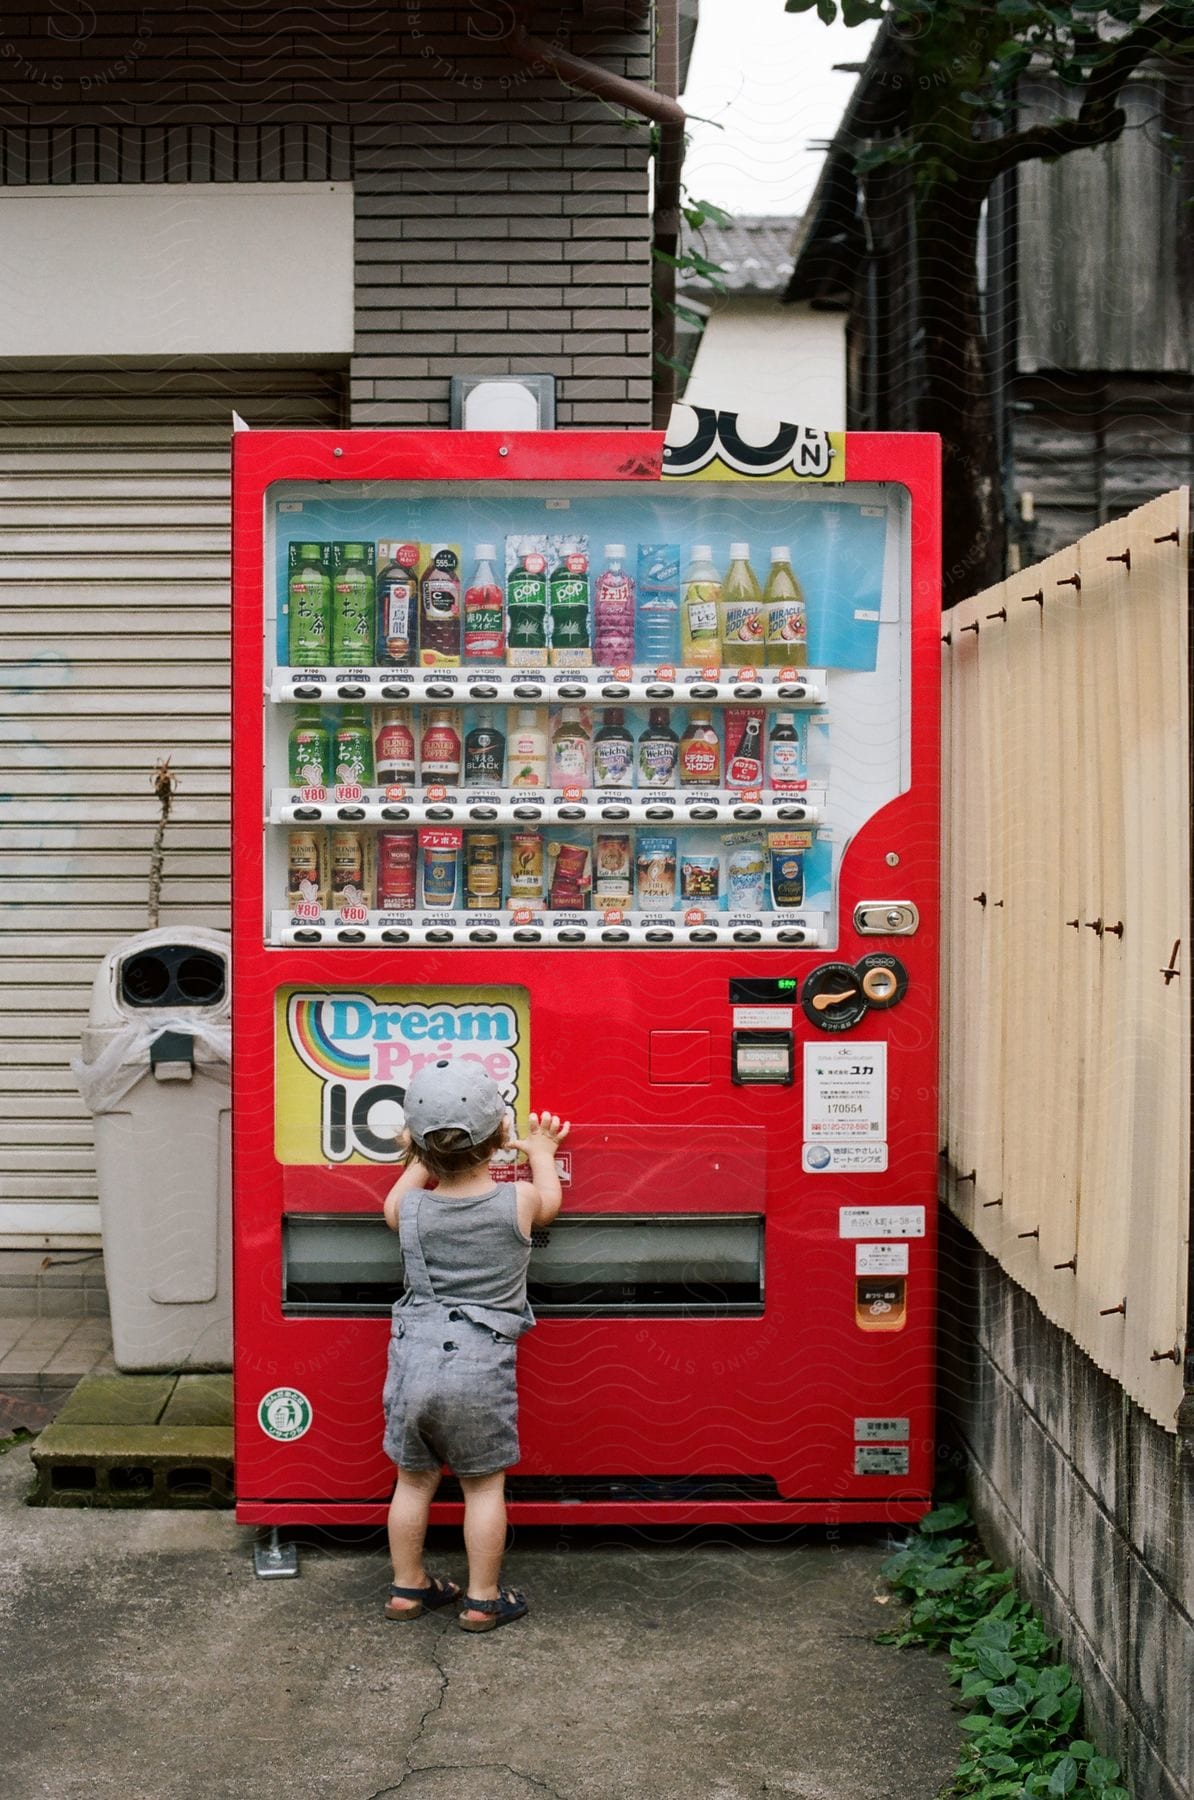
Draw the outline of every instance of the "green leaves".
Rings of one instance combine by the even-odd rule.
[[[1054,1661],[1057,1645],[1030,1604],[1016,1596],[1010,1572],[997,1570],[979,1554],[968,1509],[963,1501],[950,1501],[926,1515],[905,1545],[882,1563],[883,1577],[909,1604],[903,1628],[879,1634],[881,1642],[948,1650],[951,1676],[969,1710],[961,1725],[966,1741],[951,1793],[979,1800],[1045,1800],[1072,1795],[1079,1800],[1131,1800],[1119,1782],[1120,1768],[1085,1739],[1071,1736],[1081,1711],[1082,1693],[1069,1665]]]

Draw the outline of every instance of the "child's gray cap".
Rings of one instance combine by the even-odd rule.
[[[466,1133],[471,1143],[481,1144],[495,1132],[506,1113],[506,1103],[497,1085],[478,1063],[472,1060],[457,1061],[444,1058],[417,1071],[406,1088],[404,1107],[406,1124],[416,1144],[424,1143],[427,1134],[448,1129],[457,1129]]]

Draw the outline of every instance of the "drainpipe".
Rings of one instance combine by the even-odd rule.
[[[665,429],[676,388],[676,373],[663,359],[675,356],[675,266],[665,259],[677,257],[679,247],[681,178],[685,140],[686,115],[677,100],[530,35],[521,17],[506,42],[512,57],[527,66],[550,70],[564,85],[595,96],[651,121],[657,126],[652,223],[653,363],[653,425]],[[677,0],[660,0],[656,53],[658,74],[665,86],[675,86],[678,78]]]

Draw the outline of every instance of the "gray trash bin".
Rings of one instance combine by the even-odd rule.
[[[94,1121],[102,1236],[116,1363],[123,1370],[231,1367],[230,946],[226,933],[199,926],[150,930],[127,940],[105,958],[95,980],[89,1018],[74,1071]]]

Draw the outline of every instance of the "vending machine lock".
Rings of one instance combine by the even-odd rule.
[[[793,1032],[789,1029],[743,1030],[735,1028],[732,1033],[732,1080],[735,1085],[774,1085],[791,1086],[794,1080],[794,1047]]]
[[[871,900],[856,904],[853,916],[854,931],[860,935],[913,935],[919,928],[919,913],[915,903],[906,900],[896,901]]]

